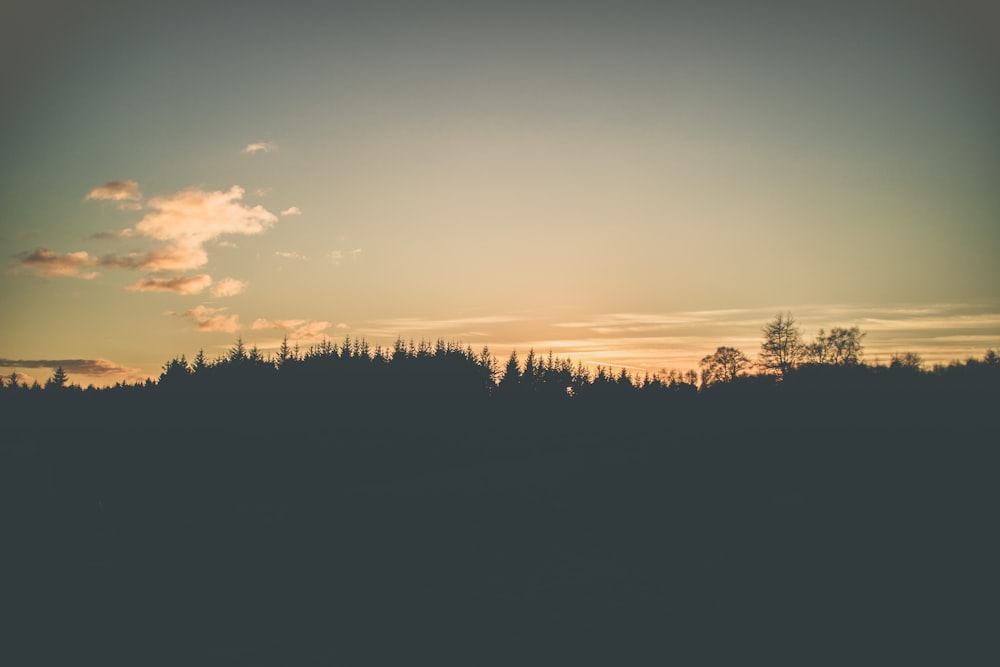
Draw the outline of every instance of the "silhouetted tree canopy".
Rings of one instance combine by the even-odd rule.
[[[759,362],[765,372],[775,373],[784,376],[798,364],[805,352],[801,337],[801,331],[790,314],[778,314],[772,321],[765,325],[762,331],[764,338],[761,344]]]
[[[707,387],[719,383],[730,382],[746,372],[752,365],[751,360],[740,350],[736,348],[723,346],[718,348],[714,353],[703,358],[700,363],[702,370],[702,384]]]

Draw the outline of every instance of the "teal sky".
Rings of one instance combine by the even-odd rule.
[[[511,349],[549,351],[583,361],[647,369],[690,368],[721,344],[758,352],[760,327],[778,312],[791,311],[811,336],[820,327],[859,325],[866,332],[868,361],[913,349],[932,362],[979,355],[1000,343],[1000,82],[993,13],[976,3],[784,3],[776,2],[458,3],[152,3],[107,1],[90,3],[16,2],[0,28],[0,300],[0,371],[46,379],[55,361],[68,361],[71,380],[101,384],[153,374],[173,355],[220,354],[238,337],[269,350],[286,334],[304,346],[349,334],[387,345],[398,336],[455,339],[505,358]]]

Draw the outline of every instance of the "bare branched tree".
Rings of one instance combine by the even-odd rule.
[[[708,386],[719,383],[730,382],[747,371],[751,365],[751,361],[742,351],[736,348],[723,346],[718,348],[714,353],[703,358],[700,362],[702,370],[702,386]]]
[[[796,366],[803,357],[806,350],[802,342],[801,331],[790,314],[779,314],[762,329],[764,337],[761,347],[759,362],[765,372],[777,373],[783,376]]]

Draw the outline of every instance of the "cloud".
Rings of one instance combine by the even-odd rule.
[[[502,324],[520,321],[522,318],[511,316],[480,316],[476,317],[441,319],[419,318],[395,318],[376,321],[376,325],[388,331],[394,330],[399,332],[418,331],[443,331],[475,325],[490,324]]]
[[[273,142],[255,142],[247,145],[242,151],[246,154],[255,154],[259,152],[267,153],[277,149],[279,147]]]
[[[334,250],[328,253],[327,257],[332,260],[334,263],[339,265],[345,258],[357,258],[362,252],[362,248],[357,248],[345,253],[343,250]]]
[[[119,208],[133,210],[141,208],[142,195],[137,182],[130,180],[114,180],[97,187],[92,190],[86,195],[85,200],[99,200],[115,202]]]
[[[233,234],[253,235],[262,233],[277,221],[277,217],[259,205],[249,207],[240,202],[244,194],[243,188],[234,186],[227,191],[207,191],[191,189],[149,199],[147,208],[152,209],[134,228],[122,231],[119,236],[139,235],[167,243],[164,247],[143,254],[133,253],[122,256],[108,256],[101,259],[101,265],[145,270],[153,272],[194,270],[203,266],[209,261],[204,245],[224,235]]]
[[[244,293],[248,282],[227,277],[215,284],[211,291],[212,295],[216,297],[226,297],[233,296]]]
[[[127,367],[108,360],[99,358],[95,359],[14,359],[0,358],[0,367],[13,368],[24,368],[53,369],[61,367],[70,375],[76,374],[91,376],[110,376],[133,375],[138,373],[138,369]]]
[[[184,271],[203,266],[208,262],[207,254],[202,246],[169,246],[164,248],[144,253],[131,253],[123,255],[110,255],[102,256],[99,261],[100,265],[111,268],[138,269],[155,272],[178,271]]]
[[[246,191],[235,185],[227,191],[204,191],[197,189],[190,189],[150,199],[147,206],[155,210],[145,216],[135,227],[135,231],[147,237],[180,245],[200,245],[226,234],[254,235],[264,231],[277,221],[276,216],[259,205],[249,207],[239,203]]]
[[[302,211],[296,206],[292,206],[288,208],[281,211],[279,215],[284,216],[301,215]]]
[[[183,313],[183,315],[194,321],[199,331],[235,333],[240,329],[239,318],[236,314],[227,315],[223,314],[227,308],[217,308],[200,305]]]
[[[325,321],[311,321],[298,319],[284,320],[269,320],[262,318],[257,318],[250,327],[255,330],[276,329],[286,332],[289,338],[296,340],[315,340],[323,338],[326,330],[330,328],[330,323]]]
[[[101,240],[108,239],[117,239],[131,237],[133,234],[131,229],[124,229],[126,230],[107,231],[97,232],[91,235],[89,238]]]
[[[293,251],[275,251],[275,255],[279,257],[287,259],[300,260],[306,260],[306,257],[297,252]]]
[[[48,248],[37,248],[33,251],[17,253],[15,257],[18,261],[19,266],[33,271],[41,275],[53,277],[69,277],[87,280],[95,278],[99,273],[85,270],[99,263],[98,258],[91,256],[85,251],[79,251],[62,254],[58,254]]]
[[[206,273],[191,277],[161,278],[145,278],[125,288],[132,291],[147,292],[151,291],[170,292],[186,295],[197,295],[212,285],[212,278]]]

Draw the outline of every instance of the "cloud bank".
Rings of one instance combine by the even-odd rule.
[[[61,254],[44,247],[15,254],[17,266],[43,276],[92,279],[100,274],[92,268],[99,267],[146,271],[154,274],[187,272],[205,266],[208,262],[207,244],[227,235],[256,235],[264,232],[278,220],[277,216],[260,205],[250,206],[243,204],[244,189],[236,185],[227,190],[209,191],[193,188],[149,199],[145,206],[149,211],[132,227],[118,231],[97,233],[93,238],[112,239],[143,237],[162,243],[150,250],[95,256],[83,250]],[[214,284],[209,274],[193,276],[160,277],[151,275],[130,285],[125,289],[141,292],[170,292],[195,296]],[[101,200],[138,205],[142,197],[137,181],[117,180],[96,187],[86,196],[85,200]],[[212,295],[219,297],[232,296],[244,292],[246,282],[227,277],[213,286]]]
[[[76,374],[91,376],[110,376],[133,375],[139,372],[138,369],[126,367],[106,359],[16,359],[0,358],[0,367],[15,368],[54,369],[61,367],[70,375]]]

